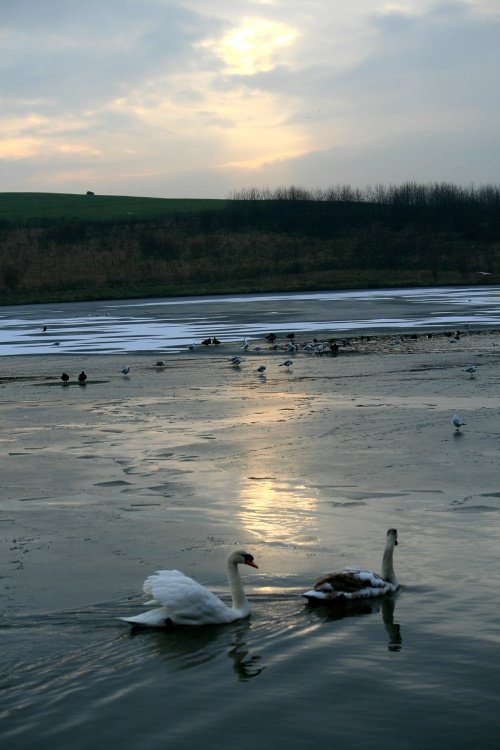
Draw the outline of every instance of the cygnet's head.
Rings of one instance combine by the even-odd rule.
[[[394,546],[398,546],[398,534],[397,529],[393,528],[389,528],[387,532],[387,537],[388,541],[392,539]]]

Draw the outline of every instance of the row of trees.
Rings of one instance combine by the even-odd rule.
[[[471,186],[466,187],[444,182],[424,184],[412,181],[397,185],[388,185],[379,184],[361,189],[345,185],[340,185],[323,188],[310,189],[295,185],[272,188],[263,188],[251,187],[233,191],[229,196],[230,200],[247,201],[312,201],[342,203],[369,203],[387,206],[408,206],[432,208],[437,207],[442,208],[452,206],[476,206],[487,210],[500,209],[500,186],[494,185]]]

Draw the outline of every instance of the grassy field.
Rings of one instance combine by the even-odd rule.
[[[72,220],[97,221],[144,220],[163,218],[171,214],[187,213],[210,210],[219,210],[225,206],[226,200],[198,199],[166,199],[122,196],[46,193],[13,193],[0,193],[0,221],[18,223],[31,223],[40,220]]]

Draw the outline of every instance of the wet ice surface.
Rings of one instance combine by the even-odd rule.
[[[265,381],[253,371],[261,355],[249,355],[238,372],[214,348],[211,357],[172,354],[165,368],[154,370],[151,357],[133,357],[130,377],[121,376],[122,357],[89,357],[89,379],[82,388],[73,380],[80,357],[5,358],[0,386],[2,499],[0,505],[1,616],[0,739],[8,749],[109,747],[163,749],[287,747],[342,745],[343,749],[406,750],[496,747],[499,625],[493,596],[499,585],[500,492],[499,353],[477,351],[477,378],[463,373],[463,352],[359,357],[297,357],[292,373],[270,360]],[[158,567],[178,567],[228,600],[223,560],[235,544],[249,548],[260,567],[242,572],[253,612],[249,621],[192,631],[133,633],[118,617],[143,611],[142,580]],[[403,587],[396,596],[344,610],[307,607],[299,595],[323,572],[350,564],[379,570],[386,529],[394,525],[400,534],[394,565]],[[461,434],[454,431],[449,416],[458,408],[467,423]],[[73,376],[70,387],[59,382],[59,366],[66,361]]]
[[[174,353],[214,335],[222,342],[259,338],[272,331],[279,335],[292,331],[297,333],[313,331],[327,335],[390,331],[406,329],[435,331],[450,328],[500,326],[500,286],[485,287],[416,289],[251,295],[141,300],[111,301],[6,307],[0,308],[0,354],[97,353],[142,352]]]

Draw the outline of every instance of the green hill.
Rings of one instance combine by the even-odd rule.
[[[0,222],[24,224],[45,223],[49,220],[103,221],[148,220],[164,217],[174,213],[188,213],[203,210],[218,210],[226,204],[225,200],[170,199],[99,195],[94,194],[26,193],[9,192],[11,193],[0,193]]]

